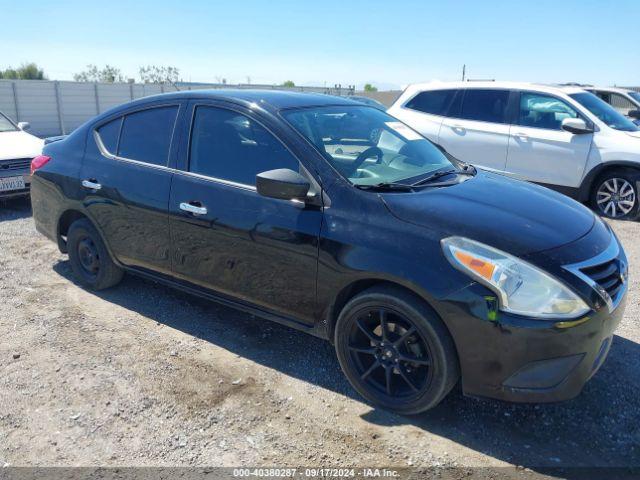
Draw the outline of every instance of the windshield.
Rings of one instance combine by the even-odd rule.
[[[639,129],[634,123],[619,112],[614,108],[593,94],[584,92],[586,93],[579,93],[568,95],[572,98],[577,101],[586,108],[608,126],[614,129],[624,131],[638,131]]]
[[[628,95],[638,102],[640,102],[640,92],[630,91],[632,92],[628,92]]]
[[[452,169],[453,165],[438,148],[415,131],[384,112],[372,107],[362,106],[330,106],[288,110],[282,114],[292,126],[318,148],[332,166],[354,185],[373,185],[384,183],[400,182],[415,177],[419,177],[444,168]]]
[[[0,114],[0,132],[2,132],[17,131],[17,127],[5,116],[1,113]]]

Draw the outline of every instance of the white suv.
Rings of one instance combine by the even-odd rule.
[[[490,82],[421,83],[408,87],[388,111],[457,158],[485,169],[541,184],[562,192],[582,202],[588,202],[603,215],[615,218],[633,218],[638,215],[640,174],[640,128],[598,97],[577,87],[558,87],[521,83]]]

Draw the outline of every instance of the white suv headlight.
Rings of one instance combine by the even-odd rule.
[[[489,246],[463,237],[449,237],[441,241],[445,255],[454,267],[470,276],[495,292],[499,298],[501,310],[519,315],[542,318],[576,318],[588,312],[589,308],[582,299],[562,283],[538,268],[518,258]]]

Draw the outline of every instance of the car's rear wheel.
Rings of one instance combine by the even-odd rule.
[[[403,414],[416,414],[436,406],[451,390],[459,378],[459,368],[455,347],[447,329],[435,313],[425,304],[407,292],[391,287],[374,287],[354,297],[343,309],[336,324],[335,339],[336,352],[343,371],[354,388],[371,403]]]
[[[637,183],[640,177],[637,173],[621,170],[608,173],[598,179],[595,185],[592,196],[592,207],[601,215],[609,218],[620,219],[632,219],[637,217],[640,203],[638,198]]]
[[[121,281],[124,271],[113,262],[100,235],[88,219],[79,219],[70,226],[67,237],[67,245],[70,262],[73,270],[78,280],[83,286],[96,290],[101,290],[115,285]]]

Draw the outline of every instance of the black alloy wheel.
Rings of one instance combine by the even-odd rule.
[[[390,410],[405,414],[419,413],[435,406],[448,394],[459,378],[459,369],[456,350],[448,330],[432,309],[422,301],[406,291],[394,287],[383,286],[372,288],[358,295],[346,304],[337,321],[335,335],[335,348],[343,371],[355,389],[370,402]]]

